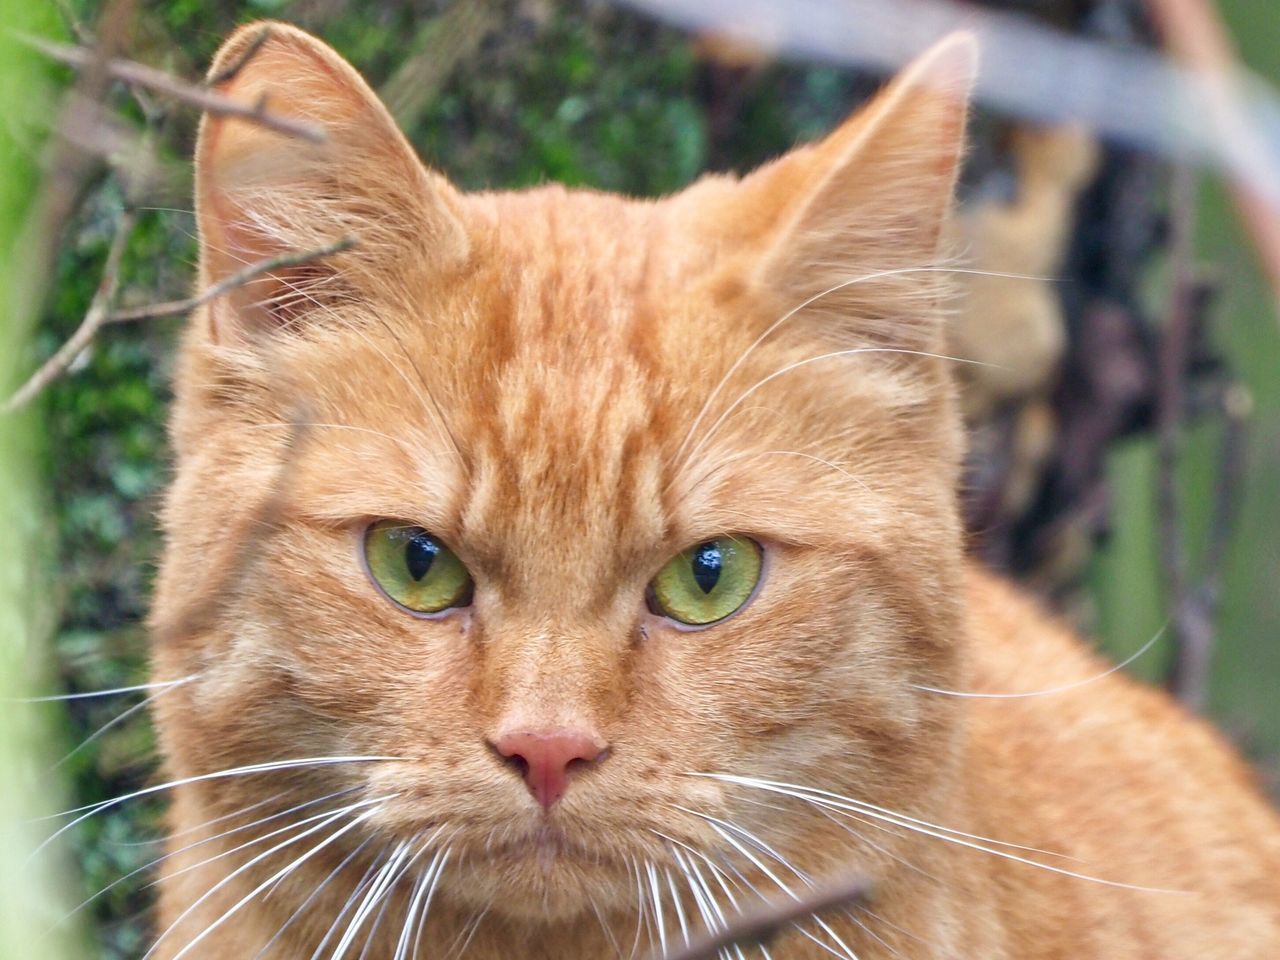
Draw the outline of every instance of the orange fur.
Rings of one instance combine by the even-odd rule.
[[[271,760],[353,755],[396,758],[209,779],[174,790],[172,858],[163,867],[156,957],[254,957],[283,928],[269,956],[310,957],[366,876],[401,843],[435,835],[435,846],[388,889],[382,922],[370,915],[348,954],[394,958],[417,880],[435,849],[451,851],[421,934],[423,957],[598,959],[658,945],[655,894],[671,941],[703,921],[685,873],[697,863],[723,910],[733,912],[705,854],[743,905],[801,880],[861,871],[875,882],[870,906],[803,927],[836,954],[867,958],[1269,957],[1280,951],[1280,826],[1226,746],[1160,695],[1115,675],[1061,693],[1015,700],[961,699],[921,689],[1033,691],[1091,677],[1106,667],[1026,600],[963,561],[954,490],[962,441],[942,338],[937,250],[961,147],[972,42],[945,40],[833,135],[741,180],[713,177],[655,203],[553,187],[465,196],[422,167],[363,81],[325,45],[279,24],[265,47],[222,91],[327,125],[328,143],[314,148],[233,119],[205,119],[196,162],[203,282],[216,281],[243,262],[357,233],[356,249],[254,284],[194,316],[182,352],[173,425],[178,470],[165,509],[167,542],[152,620],[156,680],[196,677],[155,704],[168,775],[184,779]],[[645,584],[676,551],[723,533],[753,536],[768,553],[763,587],[741,614],[702,631],[683,631],[645,609]],[[475,578],[474,604],[434,620],[412,618],[380,596],[359,563],[359,532],[377,517],[425,526],[454,549]],[[611,745],[607,759],[577,774],[548,814],[485,743],[512,723],[589,728]],[[842,810],[698,774],[730,774],[821,789],[859,802]],[[356,813],[230,850],[314,813],[384,796],[347,832],[318,848]],[[775,960],[831,955],[795,929],[770,947]],[[221,831],[341,791],[343,796],[223,838]],[[257,35],[251,26],[224,45],[215,72]],[[314,847],[315,853],[266,891],[272,875]],[[312,826],[316,832],[271,854],[271,847]]]

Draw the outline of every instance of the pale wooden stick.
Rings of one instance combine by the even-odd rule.
[[[291,252],[252,263],[191,298],[113,312],[110,308],[118,288],[119,263],[133,227],[135,213],[126,210],[113,240],[98,288],[90,307],[77,330],[5,403],[2,409],[5,414],[22,408],[58,377],[66,371],[104,325],[187,313],[270,272],[315,261],[352,248],[357,240],[349,236],[316,249]]]
[[[713,960],[722,951],[737,945],[756,945],[765,943],[783,929],[815,915],[833,909],[853,906],[868,899],[871,884],[864,878],[856,877],[815,891],[808,896],[769,903],[757,911],[744,914],[725,929],[696,938],[688,944],[663,953],[656,953],[651,960]]]
[[[125,59],[112,58],[104,65],[110,78],[192,105],[210,114],[241,118],[288,136],[319,144],[326,141],[324,126],[307,121],[281,116],[268,112],[264,98],[251,105],[181,80],[163,71]],[[34,37],[24,36],[26,42],[49,57],[71,66],[81,68],[92,63],[92,52],[80,47],[55,43]],[[255,53],[265,40],[250,46]],[[237,68],[243,67],[242,61]]]
[[[355,237],[346,236],[330,244],[307,251],[292,252],[252,263],[193,297],[121,310],[112,313],[105,319],[107,323],[127,322],[185,314],[244,285],[275,270],[301,265],[351,249],[357,242]]]
[[[3,413],[11,413],[22,408],[71,365],[80,354],[92,341],[98,331],[106,321],[119,284],[119,267],[136,221],[136,212],[127,206],[116,228],[99,283],[89,308],[75,332],[4,404]]]

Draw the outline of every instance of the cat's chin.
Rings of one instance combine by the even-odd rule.
[[[599,848],[581,845],[554,827],[541,826],[523,837],[466,851],[442,884],[442,896],[475,909],[486,909],[524,921],[555,922],[570,921],[596,909],[621,909],[634,904],[634,879],[622,856]]]

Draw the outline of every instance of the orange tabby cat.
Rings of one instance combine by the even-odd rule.
[[[264,47],[220,91],[327,127],[327,142],[314,146],[236,119],[205,118],[196,159],[202,283],[219,282],[250,261],[356,234],[359,245],[319,263],[285,267],[197,313],[183,347],[173,428],[178,467],[164,516],[168,536],[152,623],[156,680],[180,682],[155,707],[168,773],[175,781],[170,858],[163,867],[155,957],[602,958],[661,949],[759,902],[855,873],[873,882],[866,904],[805,922],[743,955],[797,958],[1273,958],[1280,955],[1280,824],[1220,738],[1159,694],[1116,674],[1027,599],[964,561],[955,492],[962,443],[947,361],[938,356],[946,272],[938,267],[976,57],[969,38],[944,40],[834,134],[741,179],[709,176],[678,195],[654,202],[559,188],[465,195],[422,166],[366,84],[335,53],[303,32],[278,24]],[[258,34],[253,26],[228,41],[213,69],[232,63]],[[1047,692],[1023,698],[962,698],[938,691]]]

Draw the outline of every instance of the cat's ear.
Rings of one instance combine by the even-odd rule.
[[[209,308],[215,337],[259,334],[264,327],[302,321],[333,304],[392,296],[403,279],[465,258],[469,243],[459,216],[457,194],[446,180],[423,166],[381,102],[356,71],[332,49],[309,34],[285,24],[261,23],[243,27],[225,41],[208,74],[214,91],[279,116],[304,121],[323,131],[323,143],[290,136],[243,118],[206,115],[201,125],[196,152],[195,198],[201,249],[201,280],[207,286],[226,280],[248,264],[324,247],[348,235],[356,241],[351,251],[298,266],[279,268],[217,300]]]
[[[884,342],[921,349],[938,337],[939,273],[935,273],[963,150],[969,94],[977,71],[977,43],[972,34],[951,34],[917,59],[868,105],[821,142],[795,151],[743,184],[767,192],[775,204],[757,277],[786,310],[812,300],[812,311],[830,315],[823,320],[844,327],[837,332],[862,342]]]

